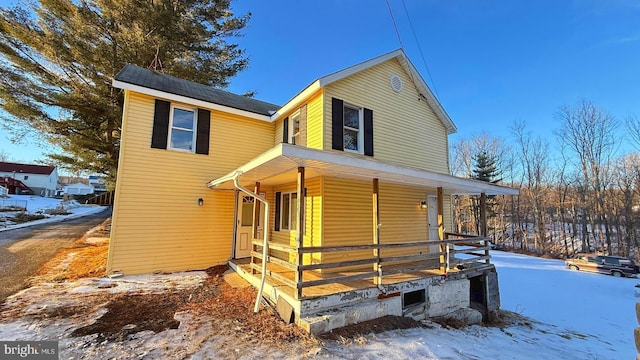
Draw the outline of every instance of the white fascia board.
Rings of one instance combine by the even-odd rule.
[[[339,80],[354,74],[381,63],[398,56],[402,55],[402,50],[398,49],[388,53],[349,67],[329,75],[323,77],[319,79],[320,85],[323,87],[331,83]]]
[[[290,167],[305,166],[305,162],[309,161],[340,167],[333,170],[349,169],[349,172],[355,175],[367,176],[373,174],[379,174],[379,178],[403,178],[403,182],[411,183],[420,178],[434,184],[442,184],[443,187],[451,189],[464,189],[466,194],[473,192],[478,193],[509,195],[519,195],[519,190],[476,180],[456,177],[452,175],[437,173],[425,170],[385,163],[375,160],[368,159],[331,152],[307,148],[289,144],[278,144],[235,170],[217,179],[211,180],[207,185],[218,185],[231,180],[237,174],[247,173],[262,166],[280,157],[286,158],[292,161]],[[276,172],[284,170],[279,168],[269,168]]]
[[[518,195],[519,191],[516,189],[500,186],[476,180],[456,177],[452,175],[437,173],[425,170],[384,163],[379,161],[312,149],[302,147],[289,144],[280,144],[263,154],[266,158],[261,161],[262,156],[255,159],[255,166],[277,156],[277,152],[286,157],[310,160],[349,167],[355,169],[359,168],[381,173],[387,173],[416,178],[427,179],[431,181],[445,183],[465,188],[475,188],[482,192],[490,193],[496,191],[505,195]],[[244,169],[248,172],[252,167]]]
[[[192,105],[199,107],[237,115],[267,122],[271,122],[270,116],[258,114],[244,110],[234,108],[218,104],[169,93],[141,86],[115,80],[113,80],[112,85],[113,87],[136,92],[156,97]]]
[[[280,117],[296,108],[298,106],[306,99],[316,93],[321,87],[319,80],[316,80],[308,86],[305,89],[290,100],[273,114],[271,115],[270,120],[272,122],[276,120]]]

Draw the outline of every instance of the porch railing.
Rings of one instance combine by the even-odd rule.
[[[382,284],[383,276],[427,270],[438,270],[440,274],[445,274],[455,267],[464,267],[468,264],[482,262],[490,264],[490,249],[489,238],[461,234],[445,233],[445,239],[410,242],[331,246],[298,247],[285,244],[273,243],[268,244],[268,249],[286,253],[288,258],[302,259],[304,254],[329,253],[337,253],[362,250],[371,252],[371,257],[335,262],[324,262],[317,264],[301,264],[288,261],[269,255],[267,261],[296,273],[293,279],[274,271],[268,271],[268,275],[274,279],[294,289],[294,296],[301,299],[303,289],[315,286],[334,284],[365,279],[373,279],[373,284]],[[373,265],[371,271],[360,271],[347,274],[332,274],[324,278],[305,280],[303,274],[309,271],[334,269],[358,266]],[[380,250],[422,248],[439,246],[440,252],[419,253],[386,257],[375,255],[380,254]],[[262,259],[262,241],[253,241],[254,250],[251,254],[253,259]],[[261,266],[252,261],[250,265],[255,272],[262,272]]]

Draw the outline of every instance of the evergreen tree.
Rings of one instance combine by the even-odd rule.
[[[488,154],[486,151],[482,151],[473,157],[474,166],[473,166],[471,178],[482,181],[488,182],[494,184],[502,180],[500,177],[500,172],[496,164],[496,157]],[[475,217],[476,230],[479,235],[480,233],[480,206],[478,198],[473,198],[471,204],[473,213]],[[487,196],[486,207],[487,214],[486,212],[487,219],[495,216],[493,209],[495,205],[495,196]]]
[[[472,177],[477,180],[488,182],[494,184],[502,180],[499,176],[500,176],[500,172],[497,167],[496,162],[496,158],[487,154],[487,153],[483,151],[474,156],[474,165]]]
[[[0,8],[0,105],[4,110],[1,119],[4,126],[13,130],[35,129],[47,140],[63,149],[66,154],[49,154],[50,159],[73,171],[83,170],[106,175],[114,180],[117,170],[123,99],[123,92],[110,86],[112,79],[126,63],[153,68],[178,77],[217,87],[227,87],[229,78],[247,67],[248,60],[236,44],[226,43],[230,37],[239,36],[251,14],[235,17],[230,8],[230,0],[42,0],[36,3],[8,8]]]

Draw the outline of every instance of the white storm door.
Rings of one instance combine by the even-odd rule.
[[[245,258],[251,255],[252,244],[253,218],[254,203],[255,199],[252,197],[239,193],[238,199],[236,224],[237,228],[236,232],[235,251],[235,258]]]
[[[439,240],[438,222],[437,203],[437,197],[429,195],[427,204],[429,233],[429,240]],[[430,253],[436,253],[440,251],[439,246],[437,245],[430,245]]]

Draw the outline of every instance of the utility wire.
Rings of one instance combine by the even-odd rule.
[[[405,49],[404,48],[400,35],[391,7],[389,3],[389,0],[386,0],[386,4],[387,4],[390,15],[396,32],[398,40],[400,44],[401,49]]]
[[[414,27],[408,13],[406,5],[404,0],[401,0],[404,10],[408,20],[415,40],[417,45],[424,65],[427,71],[428,76],[433,88],[437,98],[439,98],[438,92],[434,81],[432,77],[424,55],[416,34]],[[398,38],[401,37],[398,32]],[[396,33],[398,31],[397,26],[396,28]],[[387,5],[389,5],[388,0],[387,1]],[[389,9],[390,13],[391,11],[390,7]],[[391,15],[392,19],[393,19],[393,15]],[[394,21],[395,26],[395,20]]]

